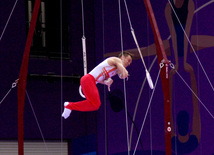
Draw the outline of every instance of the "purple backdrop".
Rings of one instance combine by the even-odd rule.
[[[112,154],[123,152],[127,152],[127,145],[125,115],[125,111],[123,110],[117,113],[112,110],[110,106],[110,102],[107,99],[107,111],[106,120],[107,131],[105,132],[105,122],[103,120],[105,117],[104,105],[99,112],[100,116],[98,120],[98,151],[101,155],[107,153]],[[151,104],[151,106],[142,133],[141,140],[145,153],[151,154],[150,150],[152,149],[154,154],[164,154],[165,149],[164,132],[164,112],[163,97],[160,79],[159,80]],[[100,50],[104,49],[103,52],[105,53],[121,51],[119,19],[118,1],[113,1],[109,2],[104,0],[103,3],[97,0],[97,9],[96,24],[97,22],[96,32],[101,32],[96,36],[97,41],[103,36],[103,44],[97,44],[96,49]],[[145,47],[154,43],[154,40],[151,28],[145,9],[144,4],[142,0],[130,1],[132,0],[127,0],[127,4],[132,24],[134,29],[140,46]],[[187,111],[190,118],[189,127],[190,125],[189,133],[192,133],[193,105],[191,92],[177,74],[173,78],[173,110],[174,124],[176,124],[176,116],[179,111],[183,110]],[[145,75],[144,69],[141,60],[135,60],[129,68],[130,77],[126,84],[126,91],[127,97],[128,111],[132,117],[135,111],[134,110]],[[200,99],[210,112],[213,114],[214,110],[212,98],[214,94],[212,89],[207,80],[196,58],[193,53],[188,52],[187,62],[192,65],[196,78],[198,90],[198,95]],[[200,134],[201,138],[197,148],[189,154],[213,154],[213,136],[212,129],[214,125],[213,119],[201,104],[199,103],[201,126],[201,130]],[[212,23],[210,19],[213,15],[212,7],[213,3],[195,13],[192,24],[191,35],[208,35],[213,36]],[[160,32],[161,36],[163,40],[167,39],[170,35],[164,13],[165,6],[168,1],[151,1],[154,12]],[[123,46],[124,50],[136,48],[135,44],[132,38],[129,24],[123,1],[121,1],[122,19],[122,32]],[[135,122],[139,130],[140,130],[151,95],[152,92],[149,88],[148,84],[146,83],[140,99]],[[213,60],[213,52],[212,54],[213,47],[198,50],[197,54],[212,84],[213,82]],[[180,65],[179,70],[180,75],[184,78],[186,82],[190,85],[190,76],[182,67],[182,58],[179,58]],[[120,89],[122,93],[124,88],[122,80],[115,77],[114,85],[111,90]],[[156,61],[151,71],[152,80],[155,81],[158,73],[158,65]],[[134,130],[131,150],[133,151],[138,137],[137,132]],[[208,2],[209,1],[194,1],[196,9]],[[154,56],[145,57],[146,66],[150,66]],[[167,57],[175,65],[175,61],[172,47],[170,47],[171,55]],[[131,129],[131,121],[128,117],[129,133]],[[140,143],[138,146],[138,151],[142,150]],[[106,98],[107,90],[105,90],[104,103]],[[105,138],[105,133],[107,133],[107,138]]]
[[[106,153],[113,154],[127,152],[125,113],[124,109],[119,112],[114,112],[111,107],[109,102],[107,89],[101,85],[98,85],[102,102],[101,108],[96,112],[83,113],[74,111],[69,119],[63,122],[63,138],[68,140],[85,136],[96,134],[97,140],[97,153],[102,155]],[[118,1],[97,0],[93,1],[85,1],[85,19],[87,44],[88,66],[88,71],[92,69],[95,65],[102,61],[105,53],[121,51],[121,44],[118,8]],[[0,80],[0,100],[4,95],[10,89],[12,82],[18,78],[26,39],[25,7],[24,0],[19,0],[9,22],[6,30],[0,42]],[[59,140],[61,135],[61,84],[60,79],[50,80],[50,81],[43,78],[29,78],[27,85],[27,90],[45,138]],[[151,105],[142,133],[141,140],[144,152],[152,150],[154,154],[158,154],[164,153],[165,149],[164,132],[164,111],[162,87],[159,78],[154,94]],[[69,35],[69,49],[72,59],[63,61],[63,74],[70,76],[79,76],[83,75],[81,36],[82,38],[81,7],[80,2],[67,0],[68,6],[68,23],[70,28]],[[127,5],[134,30],[140,46],[145,47],[154,43],[154,40],[151,28],[144,5],[143,0],[127,0]],[[17,100],[16,89],[14,89],[0,106],[0,138],[17,140]],[[130,74],[129,80],[126,83],[126,94],[128,111],[133,117],[135,107],[142,84],[145,77],[145,72],[141,60],[134,60],[132,64],[128,69]],[[193,111],[192,96],[190,91],[185,85],[178,75],[175,75],[173,85],[173,116],[175,120],[179,111],[183,110],[187,111],[190,118],[189,126],[192,126],[192,117]],[[214,120],[199,102],[201,125],[201,138],[198,147],[189,155],[202,154],[214,154],[213,142],[214,136],[212,129],[214,128]],[[193,53],[188,53],[188,63],[192,65],[196,78],[199,98],[211,113],[214,114],[214,107],[212,98],[214,94],[196,58]],[[212,16],[214,16],[213,7],[213,2],[194,15],[191,30],[191,35],[207,35],[214,36]],[[59,76],[61,71],[60,64],[60,60],[56,60],[31,58],[29,64],[29,74],[46,74],[51,71]],[[170,35],[164,13],[167,0],[161,2],[155,0],[151,1],[161,36],[163,40],[167,39]],[[26,100],[25,107],[25,139],[41,140],[41,136],[29,104],[28,100]],[[136,127],[140,130],[152,92],[146,82],[140,99],[135,121]],[[212,67],[214,63],[213,58],[213,47],[198,50],[197,54],[212,84],[214,73]],[[123,50],[136,48],[135,44],[132,38],[129,24],[123,1],[121,0],[123,40]],[[81,100],[78,92],[79,80],[65,79],[63,82],[63,101],[69,100],[76,101]],[[15,1],[0,1],[0,35],[2,33]],[[114,83],[111,88],[111,93],[119,89],[124,95],[124,90],[123,81],[114,76]],[[151,76],[154,83],[158,74],[158,64],[156,60],[151,71]],[[184,70],[182,64],[178,70],[182,77],[190,84],[190,77]],[[138,134],[133,128],[133,137],[131,150],[134,149]],[[204,0],[200,1],[194,0],[196,9],[210,1]],[[145,57],[146,66],[150,66],[155,56]],[[174,56],[172,46],[171,48],[171,55],[167,58],[175,64]],[[129,132],[131,127],[131,119],[128,118]],[[142,148],[139,143],[137,150],[141,152]]]

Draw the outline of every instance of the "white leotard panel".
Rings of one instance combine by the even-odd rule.
[[[95,78],[96,82],[97,83],[102,82],[107,79],[117,74],[117,70],[115,66],[110,66],[107,61],[108,61],[109,58],[106,59],[95,67],[93,70],[88,73],[90,74]]]

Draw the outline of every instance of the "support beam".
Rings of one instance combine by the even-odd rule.
[[[169,62],[166,56],[166,53],[164,47],[163,42],[161,38],[157,24],[152,7],[150,1],[151,0],[144,0],[144,2],[151,25],[153,32],[155,40],[156,47],[158,60],[159,64],[162,62],[164,63],[164,67],[161,70],[160,76],[161,78],[163,92],[164,100],[164,110],[165,128],[165,154],[167,155],[171,155],[171,129],[170,110],[170,101],[169,82]]]
[[[19,155],[23,155],[24,153],[24,120],[23,122],[24,114],[24,109],[25,97],[26,85],[28,68],[29,56],[31,46],[34,32],[36,24],[38,13],[40,6],[41,0],[36,0],[35,3],[31,21],[27,39],[23,56],[22,63],[19,76],[18,89],[18,149]]]

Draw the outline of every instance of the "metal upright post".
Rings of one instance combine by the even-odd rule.
[[[169,82],[169,62],[166,56],[166,54],[161,37],[159,31],[157,24],[152,7],[150,1],[151,0],[144,0],[144,2],[151,25],[153,32],[155,40],[157,55],[159,64],[162,63],[164,64],[163,68],[161,69],[160,78],[161,76],[162,87],[164,99],[164,111],[165,129],[165,154],[167,155],[171,155],[171,129],[170,110],[170,101]]]
[[[23,56],[22,63],[19,75],[18,90],[18,151],[19,155],[24,155],[24,120],[23,122],[24,115],[24,111],[25,95],[27,80],[28,65],[29,59],[29,55],[32,42],[37,19],[38,13],[40,6],[41,0],[36,0],[35,3],[33,12],[32,16],[29,30],[24,52]]]

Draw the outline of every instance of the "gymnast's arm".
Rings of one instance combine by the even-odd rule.
[[[128,72],[125,67],[124,67],[121,59],[116,57],[113,57],[109,58],[107,62],[108,62],[109,65],[114,66],[117,68],[118,74],[121,79],[124,79],[128,77]]]
[[[119,77],[122,79],[126,79],[124,78],[128,77],[128,72],[124,66],[123,67],[122,60],[116,57],[112,57],[107,60],[109,61],[107,61],[110,66],[115,66],[117,68]],[[110,78],[107,79],[103,81],[98,82],[101,84],[107,85],[108,87],[108,91],[110,91],[110,86],[111,86],[113,82],[114,81]]]
[[[99,82],[101,84],[109,86],[108,87],[108,91],[110,91],[110,86],[112,85],[113,81],[111,78],[109,78],[103,81]]]

